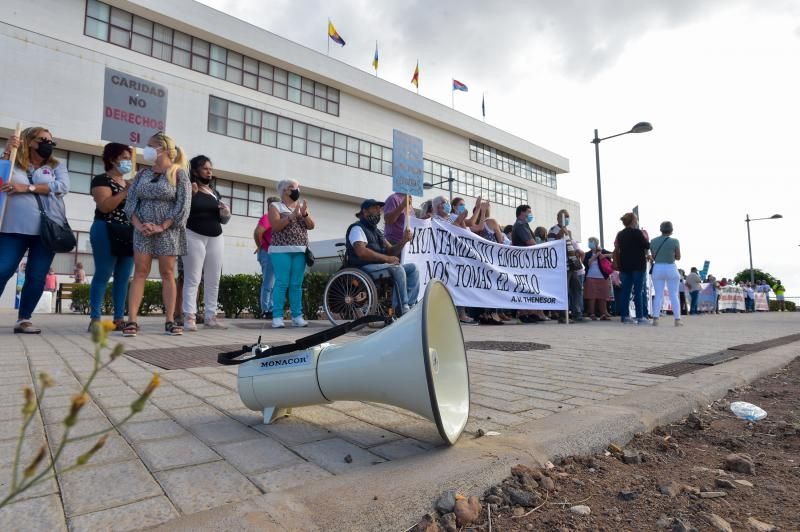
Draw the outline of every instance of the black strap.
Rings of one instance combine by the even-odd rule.
[[[236,365],[253,360],[271,357],[304,350],[311,348],[343,335],[357,327],[370,323],[383,322],[388,325],[394,320],[390,317],[375,315],[369,315],[357,319],[302,338],[290,344],[272,347],[261,353],[252,357],[241,360],[236,360],[240,356],[250,353],[256,344],[243,346],[238,350],[218,354],[218,363],[224,365]]]
[[[38,193],[34,192],[34,195],[39,207],[42,216],[47,216],[45,211],[41,200]],[[35,186],[33,179],[33,175],[29,167],[26,172],[30,184]]]
[[[662,242],[655,254],[654,253],[653,259],[653,263],[655,264],[657,257],[661,249],[666,242],[671,237],[667,236]]]

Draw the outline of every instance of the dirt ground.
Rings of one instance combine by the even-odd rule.
[[[455,513],[449,513],[447,501],[437,501],[438,513],[426,515],[414,529],[420,531],[510,531],[533,530],[557,531],[742,530],[800,530],[800,361],[800,357],[777,374],[762,379],[745,388],[730,391],[727,396],[677,423],[657,428],[652,433],[637,435],[632,441],[612,443],[606,452],[593,456],[568,458],[553,466],[537,467],[515,466],[510,477],[477,498],[456,501]],[[765,419],[755,422],[738,419],[729,409],[732,401],[745,401],[758,405],[769,413]],[[476,516],[479,501],[480,513]]]

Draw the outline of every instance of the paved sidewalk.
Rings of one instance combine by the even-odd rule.
[[[113,434],[103,449],[85,467],[63,474],[22,496],[19,501],[0,511],[0,530],[33,529],[65,530],[132,529],[157,525],[173,518],[370,466],[419,454],[442,445],[433,423],[391,406],[349,402],[295,409],[293,416],[264,427],[258,413],[244,409],[236,391],[236,369],[220,367],[165,371],[125,356],[98,376],[90,391],[92,399],[83,409],[77,429],[88,433],[107,427],[126,415],[131,403],[157,370],[163,382],[144,411]],[[661,327],[624,326],[616,322],[595,322],[562,326],[552,324],[464,327],[465,340],[530,341],[552,345],[548,350],[528,352],[469,351],[472,404],[468,431],[491,430],[512,434],[533,420],[672,380],[668,377],[641,373],[644,369],[718,351],[737,344],[752,343],[800,332],[800,315],[771,313],[767,315],[721,315],[687,319],[684,328],[676,329],[665,319]],[[20,388],[31,385],[32,376],[46,370],[59,384],[49,391],[29,432],[29,443],[22,453],[25,464],[45,441],[51,448],[61,433],[70,398],[93,368],[85,317],[67,315],[39,317],[36,322],[46,330],[41,336],[12,335],[10,327],[0,327],[0,495],[6,492],[23,399]],[[144,331],[138,338],[126,340],[128,349],[253,343],[260,331],[233,326],[226,331],[201,331],[176,338],[160,335],[161,319],[144,319]],[[265,342],[288,341],[326,326],[321,322],[307,330],[264,330]],[[94,444],[89,441],[65,449],[67,464]],[[0,312],[1,322],[12,323],[13,315]],[[339,343],[362,338],[356,334],[342,338]]]

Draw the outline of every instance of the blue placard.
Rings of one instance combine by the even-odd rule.
[[[704,263],[702,270],[698,273],[700,273],[701,280],[705,282],[708,272],[710,264],[710,261],[706,260]]]
[[[392,167],[393,191],[419,197],[423,196],[423,183],[424,179],[423,166],[423,146],[422,139],[409,135],[395,129],[393,133],[393,163]]]
[[[0,160],[0,184],[4,184],[10,180],[11,170],[11,161],[7,160]],[[0,189],[0,227],[2,227],[2,223],[4,218],[7,198],[7,194]]]

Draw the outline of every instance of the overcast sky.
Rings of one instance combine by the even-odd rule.
[[[703,260],[711,260],[711,272],[721,279],[749,267],[745,215],[755,218],[780,213],[785,218],[751,223],[754,265],[782,279],[790,295],[800,296],[800,235],[797,230],[800,108],[800,0],[540,0],[481,2],[474,0],[379,2],[360,0],[201,0],[206,4],[309,47],[325,53],[327,16],[348,44],[343,48],[331,45],[331,56],[369,72],[376,39],[379,43],[381,77],[408,89],[417,57],[420,63],[420,94],[450,106],[452,76],[469,86],[469,93],[456,93],[456,109],[480,119],[481,92],[486,92],[487,122],[570,159],[571,173],[559,176],[559,194],[581,202],[583,240],[598,233],[597,198],[594,151],[590,142],[595,127],[602,137],[628,130],[638,121],[650,121],[655,129],[650,133],[623,136],[601,143],[605,235],[608,248],[620,226],[619,217],[638,203],[642,224],[654,237],[662,220],[672,220],[684,254],[679,267],[702,266]]]

